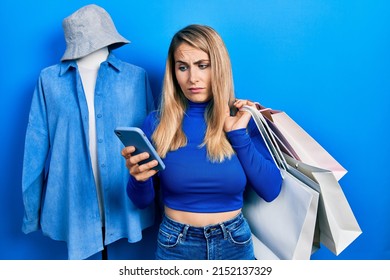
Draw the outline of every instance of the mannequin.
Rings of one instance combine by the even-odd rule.
[[[118,59],[112,51],[131,42],[118,33],[110,16],[103,8],[93,4],[81,8],[63,20],[66,49],[59,63],[44,68],[40,74],[32,98],[25,141],[22,182],[22,189],[25,212],[23,218],[22,231],[26,234],[37,230],[54,240],[67,242],[68,259],[77,259],[96,258],[100,252],[103,259],[107,259],[107,246],[124,238],[130,243],[135,243],[143,239],[142,231],[154,224],[154,206],[147,209],[137,209],[125,195],[129,174],[120,155],[123,145],[115,135],[114,129],[119,126],[140,126],[149,112],[156,108],[146,72],[143,68]],[[111,246],[113,250],[112,258],[123,247]]]
[[[76,60],[78,67],[79,73],[81,78],[88,107],[89,115],[89,146],[93,171],[96,184],[99,202],[100,211],[101,215],[102,223],[104,226],[104,203],[102,200],[101,189],[97,165],[96,135],[95,115],[94,102],[94,97],[97,74],[101,63],[107,59],[109,53],[107,46],[86,56]]]
[[[98,197],[99,209],[102,223],[103,235],[104,238],[104,226],[105,222],[104,205],[97,159],[96,136],[96,129],[94,100],[96,80],[101,63],[107,60],[109,52],[107,47],[104,47],[88,55],[78,59],[76,61],[84,90],[85,96],[87,101],[89,116],[89,147],[92,167],[94,175]],[[102,259],[107,259],[107,248],[105,245],[102,254]]]

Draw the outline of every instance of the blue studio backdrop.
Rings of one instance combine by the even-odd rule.
[[[390,174],[386,167],[389,154],[387,114],[389,110],[390,74],[390,3],[384,0],[252,0],[140,1],[57,1],[7,0],[2,2],[0,13],[2,63],[0,81],[0,189],[0,259],[67,259],[66,244],[46,238],[40,231],[25,235],[21,230],[23,211],[21,184],[24,139],[32,94],[40,71],[44,68],[59,62],[66,47],[61,24],[63,19],[84,5],[94,3],[106,9],[112,17],[119,32],[132,42],[114,51],[123,60],[144,67],[149,75],[153,92],[157,97],[160,93],[165,61],[170,39],[177,30],[191,23],[207,24],[215,28],[224,39],[231,56],[237,97],[260,101],[265,106],[285,111],[308,132],[349,171],[339,182],[364,233],[337,257],[324,247],[312,255],[312,259],[336,259],[367,260],[390,259]],[[109,257],[117,259],[153,259],[154,229],[146,230],[143,241],[132,245],[123,239],[110,246]]]

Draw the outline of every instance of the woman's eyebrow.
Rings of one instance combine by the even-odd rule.
[[[192,63],[196,65],[202,63],[209,62],[209,59],[201,59]],[[178,63],[187,64],[189,63],[181,60],[177,60],[176,59],[175,64]]]
[[[181,60],[176,60],[175,63],[175,64],[179,63],[182,64],[186,64],[188,63]]]
[[[209,59],[201,59],[195,62],[194,63],[194,64],[198,64],[202,63],[209,62]]]

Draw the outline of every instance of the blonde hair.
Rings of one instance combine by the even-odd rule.
[[[223,41],[217,32],[210,27],[201,25],[189,25],[176,33],[172,39],[169,49],[166,63],[161,104],[160,105],[160,122],[152,136],[152,138],[157,148],[159,155],[164,158],[168,152],[183,147],[187,144],[187,139],[182,129],[182,123],[185,112],[187,108],[187,100],[180,88],[175,75],[175,68],[174,54],[176,50],[183,42],[208,53],[210,61],[212,98],[206,109],[205,118],[207,125],[207,129],[202,146],[206,146],[208,157],[212,162],[222,162],[225,158],[229,158],[233,155],[234,151],[227,139],[223,128],[226,115],[226,106],[231,106],[234,100],[234,93],[232,72],[230,59],[227,50]]]

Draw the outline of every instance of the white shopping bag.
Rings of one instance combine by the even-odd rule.
[[[287,155],[284,155],[287,162],[290,167],[295,169],[304,174],[316,183],[316,189],[320,194],[318,213],[318,222],[320,242],[336,255],[340,254],[348,246],[362,233],[362,231],[345,196],[341,187],[334,175],[333,172],[305,164]]]
[[[333,172],[338,182],[348,171],[331,155],[310,135],[287,114],[286,112],[278,110],[267,109],[258,104],[258,108],[265,118],[270,122],[269,124],[277,135],[281,138],[278,144],[283,143],[283,148],[289,149],[289,151],[282,151],[299,160],[304,163],[331,171]]]
[[[314,232],[317,214],[319,195],[317,192],[302,182],[286,171],[282,169],[283,183],[279,196],[271,202],[267,202],[257,195],[253,190],[249,189],[245,195],[243,213],[248,221],[253,235],[273,253],[271,254],[260,246],[255,247],[255,255],[257,259],[267,259],[271,256],[275,256],[279,259],[291,260],[296,259],[310,259],[312,251]]]
[[[249,223],[254,239],[255,255],[257,259],[284,259],[288,260],[297,259],[309,259],[312,253],[315,228],[317,215],[319,196],[318,192],[299,179],[287,170],[288,165],[284,159],[282,153],[276,144],[269,127],[268,127],[264,118],[257,110],[251,107],[246,107],[245,110],[251,113],[262,137],[276,164],[280,169],[283,180],[281,191],[277,198],[270,202],[267,202],[260,197],[250,188],[245,194],[243,212]]]

